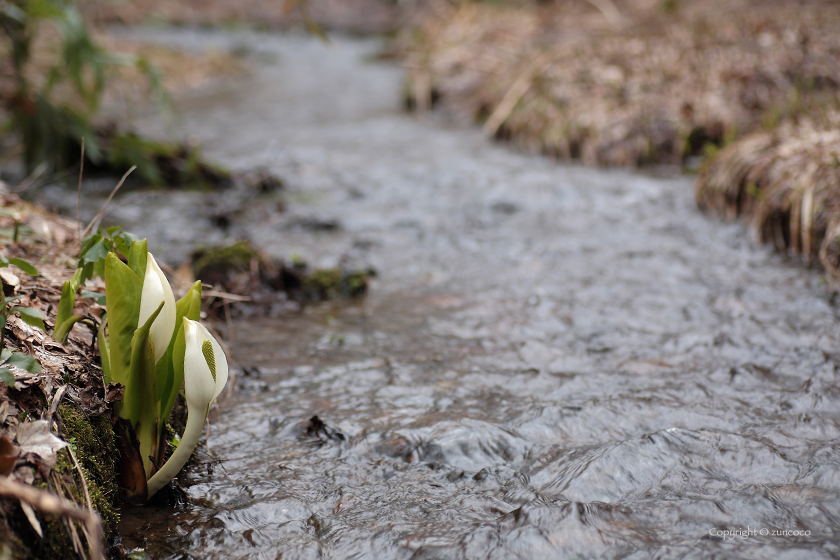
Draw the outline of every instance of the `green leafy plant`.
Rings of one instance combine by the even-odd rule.
[[[0,267],[5,267],[10,265],[14,265],[23,271],[32,276],[38,276],[38,272],[36,268],[24,259],[16,258],[10,258],[0,257]]]
[[[13,302],[24,297],[23,294],[5,297],[5,289],[2,304],[0,311],[0,316],[2,316],[2,328],[0,328],[0,348],[5,349],[5,324],[9,317],[15,313],[19,313],[22,320],[44,331],[43,315],[37,310],[26,307],[12,305]],[[12,265],[16,266],[26,273],[32,276],[38,276],[38,270],[25,260],[18,258],[10,258],[0,257],[0,268]]]
[[[100,47],[92,37],[83,17],[73,0],[0,0],[0,39],[4,38],[9,47],[0,51],[7,52],[13,78],[0,85],[0,99],[11,117],[11,125],[21,136],[24,163],[29,172],[45,162],[51,169],[62,169],[73,164],[82,138],[86,139],[85,154],[92,164],[105,167],[112,160],[110,144],[119,143],[122,136],[118,134],[104,134],[94,126],[93,119],[98,112],[108,70],[118,66],[133,66],[146,76],[156,98],[160,100],[164,108],[168,108],[168,99],[162,86],[159,74],[144,58],[109,51]],[[37,38],[58,37],[61,43],[54,52],[34,57],[33,52]]]
[[[131,245],[140,239],[136,236],[123,230],[118,226],[104,229],[100,228],[95,232],[83,240],[77,269],[71,280],[64,283],[58,308],[53,336],[58,341],[64,344],[70,331],[75,324],[83,319],[82,315],[73,315],[77,293],[80,287],[88,280],[94,277],[104,277],[105,263],[108,253],[115,253],[129,255]],[[82,291],[83,297],[95,297],[101,304],[105,304],[105,298],[97,292]]]
[[[42,368],[35,358],[18,352],[3,348],[0,352],[0,378],[9,388],[14,388],[15,382],[15,378],[13,372],[6,366],[15,366],[31,373],[40,373]]]
[[[25,296],[20,295],[5,297],[5,289],[0,314],[2,321],[0,326],[0,363],[0,378],[7,386],[14,388],[15,378],[13,372],[5,366],[15,366],[31,373],[39,373],[42,369],[39,363],[32,357],[5,348],[5,323],[12,314],[19,313],[22,320],[44,331],[43,316],[39,311],[27,307],[11,305],[15,301]],[[15,266],[24,272],[32,276],[38,276],[38,270],[24,259],[0,257],[0,267]]]
[[[141,239],[132,233],[123,231],[119,225],[107,228],[100,228],[94,233],[85,238],[82,243],[78,264],[79,268],[83,270],[81,278],[82,284],[89,279],[96,277],[104,278],[105,263],[108,253],[115,253],[127,257],[133,244]]]
[[[104,374],[107,381],[125,385],[123,400],[114,406],[121,420],[115,428],[122,447],[121,485],[126,499],[142,503],[175,476],[195,447],[211,403],[219,394],[227,379],[226,358],[219,345],[198,322],[200,312],[201,282],[197,281],[177,303],[168,282],[151,254],[149,254],[146,239],[132,242],[125,253],[126,263],[115,252],[108,250],[104,258],[103,274],[105,279],[107,316],[100,328],[98,339]],[[188,405],[187,428],[175,455],[163,464],[166,447],[165,426],[181,387],[185,380]]]

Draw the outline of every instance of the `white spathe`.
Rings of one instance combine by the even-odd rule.
[[[185,391],[188,410],[206,408],[216,399],[226,384],[228,377],[228,366],[224,352],[217,341],[201,323],[184,318],[185,347],[185,358],[184,369]],[[207,341],[212,349],[215,372],[215,379],[203,350]]]
[[[150,335],[154,348],[156,364],[169,347],[175,327],[176,317],[176,305],[174,295],[169,283],[151,253],[147,253],[147,263],[142,290],[138,326],[142,326],[164,301],[163,308],[151,326]]]
[[[185,338],[184,379],[188,414],[186,427],[177,448],[169,459],[147,482],[147,498],[151,497],[178,474],[191,455],[200,438],[209,408],[212,403],[222,391],[228,379],[228,366],[226,357],[220,345],[204,326],[185,317],[183,321]],[[215,369],[215,378],[211,368]]]

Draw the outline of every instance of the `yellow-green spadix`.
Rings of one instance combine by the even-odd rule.
[[[225,355],[219,344],[206,328],[198,322],[184,318],[185,351],[184,364],[184,380],[188,414],[187,423],[179,444],[172,456],[149,480],[147,484],[149,498],[175,477],[191,455],[200,437],[209,408],[212,403],[222,391],[228,379],[228,366]]]
[[[164,307],[153,323],[150,330],[150,337],[154,347],[155,359],[156,364],[168,348],[175,328],[176,316],[176,305],[172,290],[167,280],[151,253],[147,253],[147,263],[142,290],[138,325],[144,325],[148,319],[158,308],[163,301]]]

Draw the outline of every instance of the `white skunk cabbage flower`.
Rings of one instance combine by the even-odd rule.
[[[184,374],[186,399],[189,411],[194,409],[200,411],[203,407],[205,416],[210,405],[216,399],[223,389],[228,379],[228,366],[224,352],[217,341],[201,323],[185,318],[184,323],[185,345]]]
[[[172,456],[147,482],[147,495],[150,499],[156,492],[176,476],[191,455],[200,437],[210,406],[222,391],[228,379],[228,364],[224,353],[220,345],[204,326],[185,317],[184,322],[185,345],[184,368],[185,391],[188,413],[187,423],[179,444]]]
[[[174,296],[169,283],[151,253],[147,253],[147,265],[142,290],[138,325],[142,326],[164,301],[164,307],[151,326],[150,335],[154,348],[155,358],[155,363],[158,362],[169,346],[175,328],[176,316],[176,305]]]

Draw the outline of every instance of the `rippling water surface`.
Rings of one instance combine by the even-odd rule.
[[[286,212],[276,212],[274,199],[254,199],[237,214],[228,235],[244,235],[277,257],[298,253],[313,264],[371,266],[379,272],[366,300],[313,306],[299,313],[237,321],[230,347],[240,371],[234,389],[212,418],[209,462],[192,472],[187,506],[127,513],[123,529],[127,544],[143,545],[153,558],[471,558],[840,558],[840,394],[838,317],[818,274],[749,242],[741,225],[722,224],[695,211],[690,178],[671,179],[566,166],[489,143],[476,132],[400,113],[400,70],[370,61],[376,42],[334,38],[329,46],[303,37],[157,31],[142,37],[192,49],[221,48],[245,52],[257,71],[219,88],[182,99],[185,131],[202,139],[208,155],[237,170],[265,165],[287,181]],[[116,220],[158,242],[174,262],[196,243],[208,243],[223,235],[208,225],[213,203],[195,193],[160,195],[165,212],[127,204],[115,213]],[[192,233],[170,227],[172,220],[188,212],[195,216]],[[321,220],[339,224],[331,230],[305,226]]]

